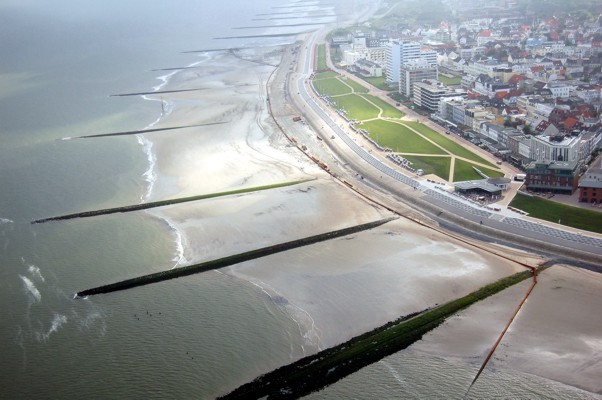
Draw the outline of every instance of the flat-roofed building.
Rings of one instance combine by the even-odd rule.
[[[575,161],[555,161],[546,160],[542,161],[535,161],[526,166],[526,178],[525,180],[527,189],[538,192],[548,192],[566,194],[570,194],[574,193],[578,186],[578,167],[579,163]]]
[[[399,92],[408,98],[412,98],[413,92],[413,84],[425,80],[436,80],[438,77],[438,70],[436,65],[429,64],[426,60],[419,59],[413,60],[401,66],[399,78]]]
[[[579,182],[579,201],[594,204],[602,204],[602,168],[590,168],[583,176]]]
[[[450,89],[441,84],[435,83],[432,81],[425,81],[414,83],[413,92],[413,102],[417,105],[431,112],[438,112],[440,100],[444,98],[465,96],[467,92],[455,91]]]

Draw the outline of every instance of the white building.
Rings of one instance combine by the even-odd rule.
[[[579,161],[580,139],[578,136],[547,136],[541,135],[532,137],[530,158],[537,161],[549,160],[556,161]]]
[[[387,83],[391,85],[394,84],[399,83],[400,68],[404,65],[412,60],[423,59],[430,65],[437,65],[437,53],[434,51],[421,51],[421,47],[420,43],[414,42],[389,42],[385,49],[385,61],[386,77]]]
[[[425,59],[416,59],[402,65],[400,69],[399,84],[399,92],[408,98],[411,98],[413,94],[413,87],[414,83],[432,79],[435,80],[438,78],[438,69],[436,65],[429,64]]]
[[[551,81],[553,82],[548,82],[545,88],[549,89],[552,93],[554,97],[559,98],[566,98],[570,97],[570,93],[572,86],[567,84],[563,82]]]

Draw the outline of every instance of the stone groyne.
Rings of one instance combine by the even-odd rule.
[[[385,219],[328,232],[304,238],[265,247],[205,262],[150,274],[113,283],[81,291],[76,294],[77,298],[123,290],[204,272],[222,268],[243,262],[294,249],[300,247],[309,245],[345,236],[367,230],[372,229],[397,219],[397,217],[391,217]]]

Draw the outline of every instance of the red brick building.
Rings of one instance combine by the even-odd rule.
[[[563,194],[573,194],[578,187],[578,163],[565,161],[551,161],[535,161],[526,166],[526,178],[525,180],[527,189],[538,192],[547,192]]]
[[[579,202],[586,202],[592,204],[602,204],[602,168],[592,168],[584,174],[579,183]]]

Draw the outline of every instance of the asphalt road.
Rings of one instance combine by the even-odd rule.
[[[411,177],[412,173],[399,170],[391,167],[373,155],[353,139],[341,126],[343,118],[333,117],[325,102],[319,99],[317,94],[308,88],[311,84],[310,77],[313,71],[313,61],[315,45],[319,37],[319,33],[314,33],[309,38],[300,48],[300,55],[297,73],[291,74],[291,80],[288,84],[291,92],[296,91],[298,96],[323,123],[323,127],[327,126],[354,154],[370,166],[362,168],[372,168],[371,175],[377,174],[385,175],[400,183],[398,190],[415,189],[421,195],[420,199],[438,207],[445,213],[450,213],[463,218],[477,224],[486,226],[521,237],[528,238],[545,243],[602,256],[602,237],[588,232],[574,232],[568,229],[560,229],[542,222],[534,222],[519,216],[515,217],[490,211],[443,190],[438,190],[432,185]],[[358,174],[369,173],[368,169],[357,170]],[[373,179],[370,183],[378,186],[378,182]],[[352,164],[357,168],[358,162]],[[401,193],[390,193],[394,196]],[[387,189],[391,189],[390,184]]]

